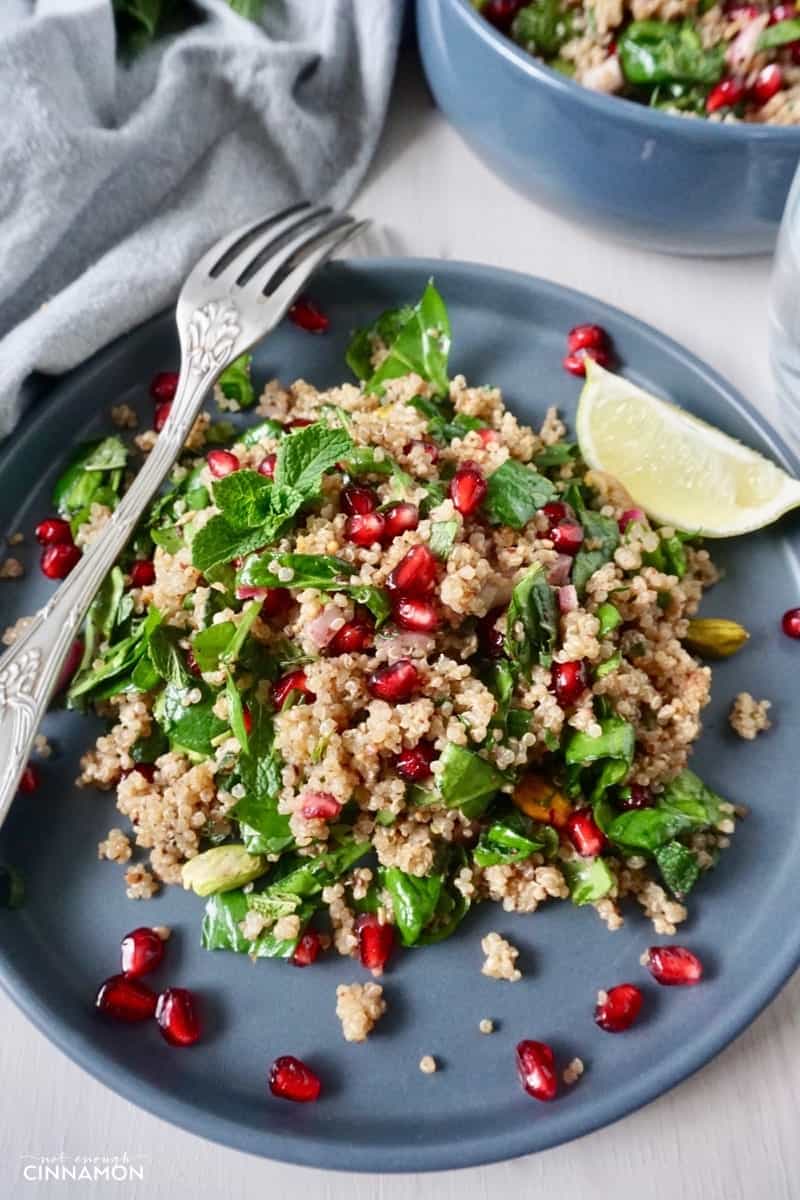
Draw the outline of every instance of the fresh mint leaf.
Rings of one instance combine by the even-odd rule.
[[[171,747],[211,757],[214,751],[214,740],[227,730],[228,725],[214,714],[213,709],[217,696],[200,680],[192,680],[192,689],[188,689],[168,683],[156,701],[153,713],[158,724],[170,741]],[[201,691],[201,701],[190,704],[186,703],[187,691],[196,688]]]
[[[578,447],[576,442],[561,441],[548,446],[546,446],[535,455],[533,461],[534,466],[539,470],[547,469],[558,466],[563,466],[576,460],[578,456]]]
[[[610,561],[619,544],[619,530],[615,519],[584,507],[577,515],[584,532],[584,544],[574,559],[571,578],[579,596],[583,595],[588,580],[601,566]],[[593,548],[586,548],[588,542]]]
[[[514,588],[508,611],[505,644],[506,653],[525,677],[529,677],[533,665],[538,663],[544,666],[550,666],[558,628],[558,615],[554,589],[548,584],[541,564],[536,563]]]
[[[218,379],[218,384],[226,399],[235,401],[241,409],[250,408],[255,402],[256,398],[251,379],[252,354],[244,354],[238,358],[225,369]]]
[[[179,629],[161,624],[153,631],[148,641],[148,654],[150,663],[159,678],[180,688],[192,687],[192,678],[186,666],[184,655],[178,644],[183,635]]]
[[[484,512],[491,523],[507,525],[520,531],[543,506],[555,497],[556,490],[552,482],[533,468],[513,459],[508,459],[487,478],[487,493],[483,503]]]
[[[321,590],[338,590],[343,577],[348,577],[352,568],[348,561],[331,556],[285,553],[272,556],[267,554],[250,558],[245,562],[237,577],[237,585],[249,587],[268,587],[317,588]],[[276,572],[280,569],[290,569],[293,573],[290,580],[284,582]],[[272,563],[277,564],[277,569],[273,570]]]
[[[249,749],[248,736],[244,713],[244,708],[240,693],[236,685],[234,677],[229,669],[226,670],[225,693],[228,706],[228,717],[232,732],[239,743],[241,751],[247,754]]]
[[[254,470],[240,469],[218,480],[213,485],[214,501],[228,524],[236,530],[248,530],[260,525],[271,515],[272,492],[273,485],[271,481]]]
[[[274,476],[275,485],[282,485],[309,496],[315,494],[319,488],[322,475],[347,457],[353,448],[352,440],[344,430],[330,428],[321,421],[295,431],[282,441],[278,450]]]
[[[655,859],[665,884],[669,890],[678,900],[682,900],[690,892],[701,874],[696,855],[679,841],[672,841],[655,850]]]
[[[442,801],[446,807],[459,808],[468,818],[475,818],[483,813],[506,780],[504,775],[488,760],[465,748],[454,743],[448,743],[440,758],[441,771],[438,776],[438,783]]]
[[[429,543],[429,548],[434,555],[442,560],[446,560],[450,554],[459,532],[459,522],[455,520],[432,522]]]

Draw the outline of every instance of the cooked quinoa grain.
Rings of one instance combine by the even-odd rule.
[[[491,1034],[495,1028],[494,1022],[491,1019],[485,1018],[479,1022],[479,1031],[483,1034]]]
[[[510,981],[518,981],[522,976],[522,972],[515,966],[519,953],[518,949],[496,932],[491,932],[484,937],[481,942],[481,947],[485,956],[485,960],[481,970],[483,974],[491,978]]]
[[[433,1056],[426,1055],[421,1058],[419,1064],[419,1068],[422,1073],[427,1074],[434,1074],[437,1070],[437,1064]]]
[[[336,992],[336,1013],[341,1022],[343,1035],[347,1042],[364,1042],[386,1009],[386,1003],[383,997],[383,987],[376,983],[371,982],[363,984],[354,983],[347,985],[338,985]]]
[[[760,732],[766,731],[772,726],[768,716],[768,711],[771,707],[771,702],[765,699],[757,700],[748,692],[741,692],[736,697],[732,705],[729,715],[729,723],[738,736],[746,740],[754,740]]]
[[[581,1077],[584,1072],[584,1065],[581,1059],[577,1057],[572,1059],[563,1072],[562,1078],[565,1084],[569,1086],[575,1083]]]

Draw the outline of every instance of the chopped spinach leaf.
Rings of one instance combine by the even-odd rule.
[[[502,785],[506,782],[505,777],[492,763],[464,747],[449,742],[440,758],[441,769],[438,779],[442,802],[448,807],[458,808],[469,818],[480,816],[485,810]]]
[[[598,901],[608,895],[615,883],[615,879],[603,858],[582,858],[576,857],[559,863],[570,891],[570,897],[573,903],[578,906]]]
[[[700,870],[696,855],[679,841],[671,841],[656,850],[654,856],[666,886],[678,900],[682,900],[691,890],[699,878]]]
[[[532,667],[537,663],[546,666],[550,665],[556,638],[558,623],[557,608],[554,590],[547,582],[542,566],[537,562],[514,588],[508,610],[505,643],[506,654],[517,665],[523,676],[529,677]]]
[[[223,371],[218,380],[218,385],[224,396],[229,400],[235,401],[241,409],[248,409],[257,401],[251,379],[252,354],[244,354],[238,358],[228,367]]]
[[[381,392],[386,381],[414,372],[431,383],[438,394],[446,395],[449,388],[447,369],[451,331],[445,303],[433,284],[429,282],[420,301],[415,306],[383,314],[376,324],[354,334],[347,352],[347,361],[364,383],[367,392]],[[388,351],[380,366],[373,372],[371,368],[372,343],[376,335],[387,344]]]

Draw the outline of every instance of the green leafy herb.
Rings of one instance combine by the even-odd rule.
[[[594,678],[597,680],[601,679],[617,670],[620,666],[622,662],[622,656],[620,651],[617,651],[596,667],[594,671]]]
[[[635,748],[635,731],[630,723],[615,715],[600,718],[601,733],[599,737],[591,737],[582,731],[574,730],[568,736],[565,744],[564,753],[568,782],[571,791],[582,790],[595,802],[600,800],[608,788],[625,779],[632,764]]]
[[[790,44],[800,39],[800,19],[792,18],[777,22],[766,29],[760,34],[757,44],[759,50],[771,49]]]
[[[407,947],[417,944],[423,931],[433,918],[440,900],[444,880],[441,874],[432,874],[426,877],[413,876],[395,867],[384,869],[381,878],[392,899],[392,910],[402,943]]]
[[[554,590],[547,582],[541,564],[536,563],[513,589],[511,600],[508,611],[505,644],[506,653],[525,677],[529,676],[533,665],[538,663],[547,667],[552,660],[558,625],[557,608]]]
[[[353,448],[352,440],[343,429],[330,429],[325,423],[318,422],[299,429],[284,439],[278,449],[274,475],[275,486],[285,485],[308,496],[318,491],[322,475],[348,456]]]
[[[551,858],[558,848],[558,834],[550,825],[537,825],[516,808],[508,807],[503,813],[496,816],[490,825],[483,830],[473,853],[474,862],[481,868],[501,864],[513,864],[529,858],[534,854],[544,851]]]
[[[724,44],[704,50],[700,34],[691,23],[666,22],[651,20],[633,21],[624,31],[618,40],[618,54],[625,79],[630,83],[640,85],[669,83],[714,84],[723,76],[725,58]]]
[[[570,891],[570,897],[573,903],[578,906],[595,902],[607,896],[614,886],[615,880],[606,862],[601,858],[580,858],[576,857],[559,863]]]
[[[577,443],[562,441],[546,446],[536,454],[533,460],[534,466],[539,470],[562,466],[575,460],[578,456],[578,448]]]
[[[481,815],[506,780],[502,773],[490,762],[464,747],[449,742],[440,758],[441,769],[438,779],[442,802],[448,807],[460,809],[466,816],[473,818]]]
[[[681,900],[689,893],[699,877],[700,871],[696,855],[679,841],[671,841],[656,850],[654,856],[665,884],[677,899]]]
[[[147,653],[149,641],[153,632],[161,623],[161,614],[157,608],[151,607],[144,619],[135,623],[131,633],[115,644],[111,645],[99,659],[95,658],[87,667],[76,674],[67,695],[68,703],[73,707],[90,699],[94,701],[115,695],[130,688],[133,683],[133,674]]]
[[[290,957],[296,948],[300,935],[291,939],[278,939],[270,930],[266,930],[253,940],[247,939],[242,932],[241,925],[252,907],[252,898],[239,889],[212,895],[207,899],[201,934],[201,945],[208,950],[226,950],[247,954],[254,958]],[[300,917],[301,930],[316,908],[314,903],[296,906],[291,910]]]
[[[556,494],[556,489],[550,480],[531,467],[525,465],[514,459],[508,459],[487,478],[487,493],[482,505],[490,523],[507,525],[520,531],[543,505],[552,500]]]
[[[572,18],[570,13],[563,8],[559,0],[537,0],[518,11],[514,20],[511,31],[512,38],[530,52],[538,54],[545,58],[556,56],[565,42],[569,39],[572,33]]]
[[[242,751],[247,754],[249,749],[248,736],[244,713],[244,708],[240,693],[232,673],[228,668],[226,672],[225,693],[228,706],[228,716],[232,732],[236,738]]]
[[[87,443],[79,447],[66,469],[57,480],[53,494],[54,505],[61,516],[70,520],[73,532],[89,519],[91,505],[97,503],[114,509],[119,500],[127,458],[127,450],[119,437],[113,436]]]
[[[255,402],[256,398],[251,379],[252,354],[244,354],[235,360],[219,377],[218,384],[223,394],[227,399],[235,401],[241,409],[250,408]]]
[[[668,574],[675,574],[680,580],[684,576],[688,568],[686,553],[683,542],[689,536],[676,533],[667,538],[661,538],[655,551],[650,551],[642,553],[642,559],[646,564],[654,567],[658,570]]]
[[[619,544],[619,531],[616,520],[584,507],[578,511],[578,517],[584,532],[584,544],[574,559],[571,579],[580,597],[589,579],[601,566],[610,561]],[[586,548],[588,543],[594,548]]]
[[[156,701],[154,712],[156,720],[173,747],[210,757],[214,751],[214,740],[227,730],[227,724],[212,712],[217,697],[201,680],[193,680],[191,689],[168,683]],[[187,703],[187,691],[195,689],[201,691],[201,700],[195,703]]]
[[[714,827],[722,819],[721,798],[705,785],[696,774],[686,769],[670,783],[658,797],[654,806],[620,813],[607,823],[604,831],[610,840],[624,849],[644,851],[652,854],[680,836]]]
[[[434,555],[444,561],[448,558],[457,537],[459,529],[459,522],[455,520],[432,522],[429,543],[429,548]]]
[[[619,626],[622,620],[620,612],[612,603],[605,602],[597,608],[596,615],[599,621],[599,634],[600,638],[604,638],[611,632]]]
[[[267,438],[280,439],[286,435],[285,427],[275,419],[267,418],[246,430],[241,437],[242,443],[247,446],[255,446]]]
[[[291,895],[306,898],[318,895],[324,888],[337,882],[347,871],[364,857],[371,848],[370,843],[347,840],[338,847],[313,858],[296,857],[279,863],[280,874],[265,891],[268,897]]]
[[[367,392],[381,392],[386,381],[414,372],[431,383],[437,393],[445,395],[449,388],[447,369],[451,332],[446,306],[433,284],[429,282],[420,301],[412,308],[406,307],[384,313],[375,324],[354,334],[346,355],[347,362],[364,384]],[[388,352],[380,366],[373,372],[371,366],[372,345],[377,337],[388,346]]]
[[[486,427],[486,423],[465,413],[457,413],[452,402],[448,398],[415,396],[407,402],[427,419],[429,437],[441,444],[447,444],[456,438],[462,438],[469,432]]]
[[[178,644],[183,634],[178,628],[161,624],[153,630],[148,642],[148,655],[150,662],[158,677],[180,688],[192,687],[192,678],[186,666],[184,655]]]
[[[278,813],[277,802],[282,783],[280,759],[274,744],[274,729],[272,717],[264,706],[254,700],[250,703],[251,724],[247,750],[239,756],[238,765],[239,780],[246,792],[228,814],[239,822],[243,842],[251,853],[279,854],[295,843],[290,830],[288,815]]]

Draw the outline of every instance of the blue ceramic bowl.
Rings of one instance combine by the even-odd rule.
[[[722,124],[673,116],[619,98],[593,93],[539,62],[497,31],[464,0],[417,0],[418,36],[424,68],[437,103],[477,153],[505,180],[533,199],[576,219],[597,225],[614,235],[666,253],[725,255],[762,253],[772,249],[788,191],[800,156],[800,128]]]

